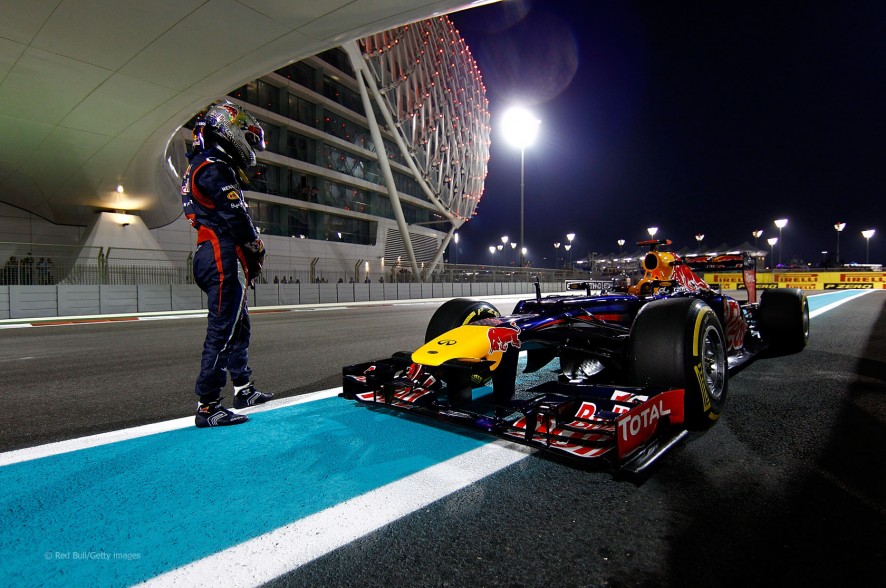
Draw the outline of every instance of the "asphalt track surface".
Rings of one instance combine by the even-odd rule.
[[[813,318],[810,345],[801,354],[755,361],[731,379],[726,415],[711,430],[690,437],[658,463],[648,477],[636,480],[578,468],[533,454],[268,582],[272,586],[782,586],[882,586],[886,573],[886,480],[883,455],[886,448],[886,294],[874,291]],[[201,317],[0,330],[0,365],[6,402],[0,417],[0,453],[192,415],[194,407],[193,386],[206,319]],[[252,363],[259,387],[288,398],[340,386],[340,366],[386,356],[421,344],[426,323],[438,303],[418,302],[404,305],[302,309],[297,312],[253,313]],[[11,544],[16,532],[7,522],[27,516],[0,502],[5,529],[0,531],[0,571],[11,568],[31,547]],[[225,525],[224,496],[195,496],[191,516],[206,525]],[[60,581],[38,567],[28,572],[33,586]],[[226,584],[225,577],[190,577],[183,585]],[[326,482],[318,479],[291,492],[308,495]],[[276,468],[295,468],[310,455],[294,455]],[[226,448],[220,446],[197,470],[223,459]],[[293,496],[256,497],[282,508]],[[117,585],[97,572],[90,584]],[[256,460],[262,460],[263,439],[256,438]],[[262,434],[258,421],[245,426]]]

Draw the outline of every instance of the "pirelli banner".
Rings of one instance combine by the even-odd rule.
[[[757,272],[757,289],[780,288],[798,288],[806,290],[872,289],[886,289],[886,272],[853,272],[818,271],[814,272]],[[705,272],[701,277],[709,284],[719,284],[723,290],[735,290],[744,288],[741,272]]]

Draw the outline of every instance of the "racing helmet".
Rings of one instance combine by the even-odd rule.
[[[195,145],[202,149],[211,144],[216,144],[226,153],[234,159],[238,166],[244,169],[256,165],[255,151],[265,151],[264,131],[253,115],[240,106],[228,101],[213,104],[197,121],[194,130]]]

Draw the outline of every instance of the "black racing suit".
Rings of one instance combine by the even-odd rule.
[[[191,156],[190,164],[183,178],[181,192],[185,215],[197,231],[197,245],[193,261],[193,272],[196,283],[207,296],[208,323],[199,375],[194,390],[203,403],[218,400],[229,373],[235,387],[249,383],[252,372],[248,364],[248,349],[250,338],[250,326],[246,298],[247,286],[260,274],[264,248],[246,208],[235,166],[224,152],[213,146]]]

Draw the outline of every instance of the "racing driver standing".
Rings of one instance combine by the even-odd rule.
[[[197,428],[236,425],[247,421],[248,417],[225,408],[220,397],[229,373],[234,388],[233,407],[239,409],[267,402],[273,395],[256,390],[248,362],[250,327],[246,297],[247,290],[261,274],[266,250],[248,213],[241,189],[249,184],[246,169],[256,164],[255,150],[265,150],[263,129],[251,114],[238,105],[225,101],[211,106],[197,119],[194,130],[194,148],[189,156],[190,164],[183,177],[181,191],[185,215],[197,232],[197,244],[193,259],[193,271],[195,282],[207,296],[208,322],[199,375],[194,389],[199,398],[195,421]]]

